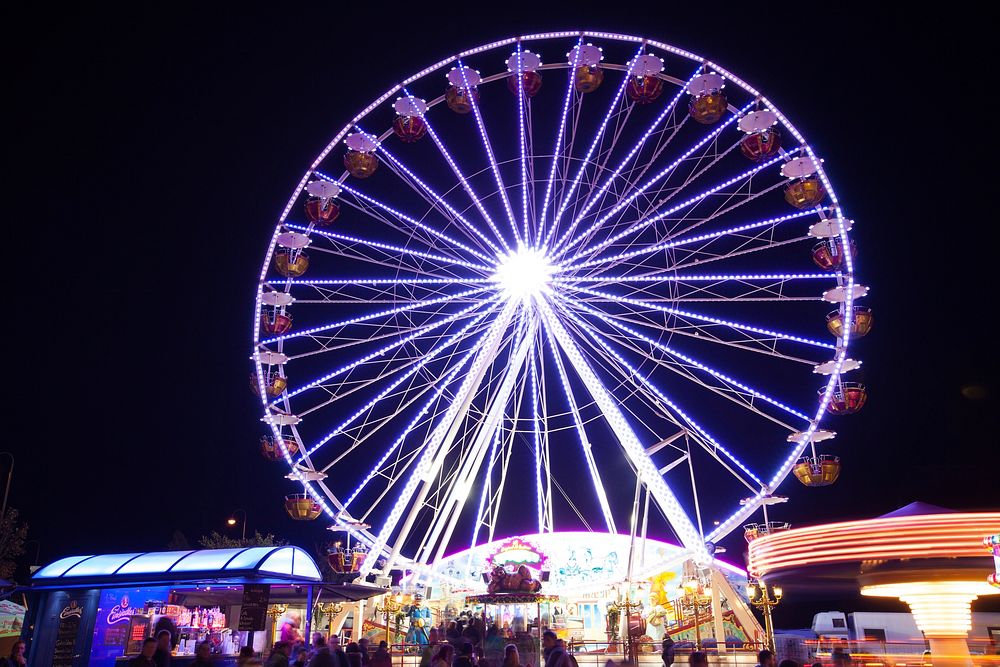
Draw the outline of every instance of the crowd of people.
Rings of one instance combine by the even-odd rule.
[[[553,631],[546,629],[542,634],[542,654],[540,662],[534,655],[535,640],[525,631],[516,632],[509,627],[487,622],[485,618],[475,615],[429,628],[426,643],[420,645],[419,667],[531,667],[541,662],[540,667],[579,667],[576,656]],[[237,667],[392,667],[392,659],[388,644],[383,639],[373,652],[367,637],[342,646],[338,635],[328,638],[321,632],[313,632],[311,645],[307,647],[300,634],[294,639],[281,639],[274,644],[265,660],[257,656],[252,647],[243,647],[237,661]],[[140,654],[128,663],[136,667],[171,667],[171,632],[161,629],[156,635],[145,640]],[[758,667],[808,667],[792,659],[778,661],[772,651],[765,649],[758,653]],[[211,663],[211,645],[208,641],[198,644],[192,667],[208,667]],[[661,656],[663,667],[674,667],[676,654],[675,642],[668,636],[663,640]],[[709,657],[705,651],[693,651],[687,657],[688,667],[708,667]],[[834,650],[832,657],[833,667],[850,667],[850,656],[844,651]],[[609,658],[603,667],[633,667],[628,661],[618,662]],[[15,649],[9,661],[0,662],[0,667],[17,666]],[[813,663],[810,667],[825,667],[820,663]]]

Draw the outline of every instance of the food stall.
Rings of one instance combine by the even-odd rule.
[[[249,645],[265,655],[285,623],[289,623],[286,633],[308,638],[312,614],[307,613],[319,599],[354,601],[385,591],[368,585],[323,582],[317,563],[301,548],[290,546],[73,556],[61,559],[36,571],[26,592],[31,602],[21,635],[28,643],[28,665],[73,667],[87,665],[110,667],[123,663],[139,652],[143,639],[163,629],[171,630],[174,655],[172,665],[180,667],[193,661],[196,644],[210,641],[214,665],[234,664],[240,647]]]

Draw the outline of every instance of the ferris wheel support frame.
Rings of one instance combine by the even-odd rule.
[[[517,302],[509,301],[491,326],[483,345],[472,364],[452,403],[424,446],[424,451],[417,466],[397,500],[389,517],[378,534],[373,551],[378,552],[387,542],[418,484],[422,483],[414,503],[404,522],[384,567],[387,572],[395,562],[429,491],[433,475],[443,461],[443,454],[447,452],[457,433],[461,423],[457,416],[466,414],[479,387],[503,340],[503,335],[517,311]],[[368,575],[375,563],[366,559],[359,574]]]
[[[619,409],[597,377],[545,299],[536,294],[534,301],[544,324],[550,331],[563,350],[615,434],[636,470],[639,478],[652,494],[683,545],[699,563],[708,563],[712,560],[701,534],[684,511],[672,490],[663,478],[659,475],[656,467]]]

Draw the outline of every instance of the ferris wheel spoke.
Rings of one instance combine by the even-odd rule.
[[[516,50],[516,71],[517,81],[516,85],[517,91],[518,125],[522,204],[522,237],[524,244],[530,244],[528,213],[529,190],[528,186],[527,145],[525,112],[526,102],[522,46],[519,39]],[[497,174],[499,188],[504,189]]]
[[[497,245],[476,226],[451,205],[429,185],[421,179],[400,160],[380,143],[378,149],[386,158],[388,163],[400,179],[435,207],[446,217],[450,217],[461,222],[466,235],[473,241],[485,243],[496,256],[500,256],[504,254]],[[460,172],[456,173],[467,186],[467,183]],[[429,128],[429,121],[425,120],[425,125]],[[488,224],[493,225],[492,220],[487,219]],[[499,231],[494,228],[494,232],[499,236]],[[439,150],[444,150],[443,146],[439,146]],[[469,196],[476,196],[471,191]],[[438,135],[433,135],[436,140]]]
[[[392,393],[405,382],[427,367],[437,356],[447,349],[474,335],[473,329],[495,308],[491,307],[457,332],[449,336],[440,335],[436,338],[446,338],[443,342],[437,343],[426,353],[408,358],[395,365],[387,365],[376,377],[364,380],[349,381],[345,380],[334,390],[327,389],[325,385],[321,387],[331,393],[330,398],[307,409],[298,412],[298,416],[302,417],[344,399],[358,392],[364,391],[394,376],[399,375],[391,384],[380,391],[377,396],[360,409],[311,448],[303,454],[307,456],[320,448],[336,435],[345,434],[354,429],[363,430],[369,426],[368,421],[356,427],[348,428],[359,418],[370,411],[377,404],[382,401],[388,401],[397,395]],[[413,388],[412,384],[399,391],[400,403],[396,412],[401,411],[408,404],[406,400],[408,393],[416,391],[418,397],[434,383],[428,383],[423,390]],[[381,427],[373,425],[365,436],[357,435],[351,448],[360,444]],[[456,348],[447,359],[453,356],[459,350]],[[395,416],[385,417],[385,422]],[[340,456],[332,462],[340,461]]]
[[[636,351],[655,363],[673,368],[686,366],[693,367],[713,377],[727,386],[718,388],[740,399],[739,404],[761,415],[773,419],[757,408],[753,399],[763,401],[783,411],[804,421],[807,425],[812,419],[802,412],[775,399],[742,381],[722,372],[695,358],[685,354],[646,335],[634,328],[620,322],[618,318],[603,313],[569,297],[563,297],[576,308],[627,334],[625,337],[617,336],[620,340],[627,341]],[[644,352],[639,352],[635,345],[636,341],[641,341],[647,345],[664,353],[677,361],[668,363],[661,357],[655,357]],[[682,373],[681,375],[703,386],[709,386],[692,374]],[[780,421],[778,423],[792,431],[799,430]],[[749,400],[743,397],[749,395]],[[741,390],[736,392],[733,388]]]
[[[622,367],[619,373],[631,383],[640,385],[650,392],[655,399],[679,417],[683,423],[670,419],[682,428],[688,428],[702,438],[696,440],[716,459],[720,454],[751,480],[760,486],[764,483],[751,469],[732,453],[674,401],[670,398],[651,381],[648,373],[642,373],[628,362],[610,345],[609,341],[596,330],[571,312],[566,312],[568,319],[579,327],[584,334],[584,340],[589,339],[595,345],[609,355]],[[751,489],[755,488],[726,465],[728,469],[746,486]]]
[[[778,339],[745,335],[740,340],[731,340],[720,337],[714,331],[714,327],[699,323],[689,321],[681,315],[676,315],[674,323],[668,323],[668,318],[658,319],[652,317],[653,313],[643,313],[635,312],[628,315],[618,315],[617,319],[622,322],[651,328],[659,332],[666,332],[670,335],[683,336],[699,342],[729,347],[743,351],[789,361],[808,366],[815,367],[819,361],[792,355],[779,350],[777,346]],[[579,301],[591,305],[599,305],[601,300],[596,301],[584,298]],[[836,346],[830,344],[830,348],[835,350]]]
[[[474,288],[457,294],[412,302],[405,305],[361,315],[330,323],[267,339],[261,340],[258,344],[265,345],[276,343],[282,343],[289,340],[313,335],[318,333],[342,328],[348,326],[372,321],[418,310],[448,301],[452,301],[462,297],[469,296],[483,292],[484,288]]]
[[[387,353],[400,348],[426,334],[451,324],[480,308],[482,304],[474,304],[428,325],[419,328],[396,341],[343,366],[336,370],[307,383],[291,391],[287,391],[279,400],[273,401],[272,406],[282,400],[290,399],[306,391],[320,386],[339,376],[343,375],[360,366],[373,360],[383,361]],[[477,318],[473,320],[473,325],[490,312],[491,308]],[[424,359],[428,361],[437,354],[429,353]],[[461,334],[467,329],[460,329]],[[417,365],[418,370],[423,365]],[[453,340],[449,336],[448,341]]]
[[[626,452],[641,479],[668,517],[672,527],[685,547],[701,558],[709,558],[702,537],[665,481],[659,474],[639,441],[617,406],[581,354],[578,348],[545,299],[536,297],[535,302],[544,324],[566,354],[577,375],[585,385]]]
[[[333,242],[338,242],[345,247],[357,246],[374,251],[380,251],[388,257],[410,257],[438,262],[450,268],[457,267],[462,267],[488,273],[492,273],[496,268],[484,264],[480,264],[438,254],[426,252],[356,236],[326,231],[292,223],[285,223],[286,228],[315,235],[329,240],[335,249],[339,246]],[[345,256],[367,262],[376,263],[374,259],[357,249],[354,253]],[[311,246],[311,250],[317,249],[328,252],[341,252]],[[387,263],[376,262],[385,266],[395,266]]]
[[[573,196],[587,168],[591,163],[591,158],[604,136],[607,127],[615,112],[619,108],[631,74],[626,70],[621,83],[585,155],[581,161],[580,166],[568,189],[563,194],[549,231],[540,247],[546,247],[554,234],[563,215],[573,200]],[[645,48],[645,44],[641,44],[635,54],[637,57]]]
[[[574,97],[576,72],[583,43],[582,36],[577,42],[573,57],[568,70],[568,81],[555,143],[552,153],[552,160],[546,185],[542,205],[537,215],[538,219],[538,226],[534,246],[538,248],[544,232],[546,218],[561,155],[563,154],[563,142],[567,126],[567,121]],[[571,145],[567,153],[571,153]]]
[[[815,215],[817,210],[808,210],[794,213],[736,226],[723,230],[675,240],[661,242],[648,246],[606,257],[600,257],[580,263],[566,265],[561,268],[568,272],[605,264],[611,264],[637,257],[653,255],[662,251],[702,242],[708,243],[729,236],[734,236],[758,229],[769,230],[785,222]],[[820,211],[828,211],[830,207],[822,207]]]
[[[699,203],[709,197],[735,184],[749,180],[755,175],[783,160],[780,156],[763,163],[735,177],[718,184],[695,196],[663,211],[641,218],[622,231],[592,246],[582,248],[567,261],[572,263],[586,255],[593,255],[629,235],[642,230],[658,221],[666,218],[674,213]],[[559,255],[565,254],[572,246],[572,242],[562,249]],[[598,220],[602,222],[608,218],[609,214]],[[575,237],[579,239],[586,235],[582,234]]]
[[[479,104],[475,97],[470,97],[470,103],[483,146],[495,179],[500,197],[506,213],[517,244],[521,245],[524,241],[520,236],[517,223],[508,197],[506,187],[502,179],[482,116]],[[463,63],[459,59],[457,66],[461,72],[466,89],[470,88]]]
[[[625,167],[642,149],[648,140],[665,119],[673,114],[679,101],[687,91],[688,86],[701,70],[699,66],[687,81],[636,142],[625,156],[597,189],[589,195],[583,207],[575,216],[574,222],[568,231],[571,232],[575,226],[604,196],[615,179],[619,177]],[[683,120],[679,123],[665,144],[664,148],[668,145],[677,132],[686,122],[689,116],[685,116]],[[555,244],[555,251],[564,239],[560,239],[560,243]]]
[[[391,535],[396,532],[397,525],[411,500],[415,499],[415,508],[419,508],[428,492],[428,482],[436,470],[439,451],[446,440],[450,443],[458,427],[455,422],[460,412],[465,412],[495,355],[501,343],[503,331],[507,329],[515,313],[516,304],[508,302],[488,330],[487,334],[477,348],[478,352],[454,399],[425,444],[416,468],[409,478],[379,532],[375,543],[377,552],[386,546]],[[391,554],[384,567],[387,572],[397,558],[416,517],[415,512],[411,510],[400,529]],[[361,575],[367,575],[375,564],[366,562],[362,567]]]
[[[343,192],[350,194],[358,200],[376,207],[390,214],[399,220],[425,232],[461,250],[488,263],[492,263],[493,259],[488,256],[448,235],[388,205],[341,182],[340,186]],[[317,175],[324,176],[321,172],[316,172]],[[362,206],[359,210],[366,210]]]
[[[434,387],[434,391],[398,437],[393,442],[374,466],[344,503],[345,507],[350,505],[358,496],[372,479],[379,475],[386,463],[402,445],[411,432],[422,422],[424,418],[434,405],[438,404],[447,389],[470,360],[478,346],[473,346],[471,350],[465,353],[439,383],[430,383],[428,387]],[[361,444],[357,443],[327,467],[324,471],[331,467],[345,455]],[[413,451],[414,457],[421,450],[418,448]],[[477,344],[486,338],[485,332]],[[400,478],[393,476],[392,483]],[[435,414],[429,419],[433,420]]]
[[[481,199],[476,193],[471,184],[449,152],[428,118],[424,115],[424,121],[427,129],[427,133],[448,165],[459,181],[472,202],[506,251],[510,252],[510,247],[483,204]],[[403,89],[407,96],[412,97],[409,92]]]
[[[568,234],[557,243],[553,250],[555,256],[561,256],[580,243],[610,219],[629,205],[650,188],[672,173],[677,167],[685,162],[690,156],[717,137],[721,132],[738,118],[738,114],[733,114],[728,119],[706,135],[686,151],[678,158],[619,201],[606,213],[597,217],[592,225],[575,237],[569,238]],[[580,222],[584,214],[580,213],[574,220],[576,225]],[[742,108],[741,113],[746,110]],[[780,160],[780,157],[773,161]]]
[[[520,326],[520,340],[516,340],[515,364],[508,368],[502,382],[492,398],[490,406],[480,424],[470,451],[460,462],[460,469],[449,490],[449,499],[446,505],[447,511],[439,514],[439,518],[426,541],[427,548],[419,560],[424,563],[428,562],[433,551],[435,564],[440,560],[451,538],[469,495],[474,481],[479,475],[492,436],[501,425],[507,404],[514,399],[513,415],[518,413],[526,376],[521,370],[526,361],[527,353],[532,346],[537,322],[532,316],[526,326]],[[521,391],[515,392],[515,386],[520,381]],[[447,516],[447,525],[443,520]]]
[[[592,451],[592,447],[586,432],[577,402],[570,387],[569,381],[560,355],[550,332],[546,327],[546,336],[550,351],[561,381],[564,394],[572,415],[575,428],[588,468],[593,486],[604,516],[605,523],[609,533],[617,534],[614,518],[612,514],[605,489]]]

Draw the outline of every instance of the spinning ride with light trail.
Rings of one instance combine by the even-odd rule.
[[[507,535],[583,529],[636,534],[639,515],[646,530],[677,539],[687,558],[710,563],[714,545],[768,503],[791,471],[808,487],[830,484],[840,472],[839,457],[816,451],[836,435],[821,419],[859,411],[867,398],[864,385],[841,378],[861,365],[847,356],[848,344],[871,328],[871,310],[855,304],[868,290],[855,280],[852,226],[813,146],[761,92],[718,64],[660,42],[605,32],[561,32],[506,39],[465,51],[417,72],[367,106],[333,138],[298,183],[270,238],[256,295],[252,386],[263,402],[264,456],[287,462],[302,491],[285,499],[293,519],[327,518],[371,549],[360,572],[405,567],[424,573],[448,553]]]

